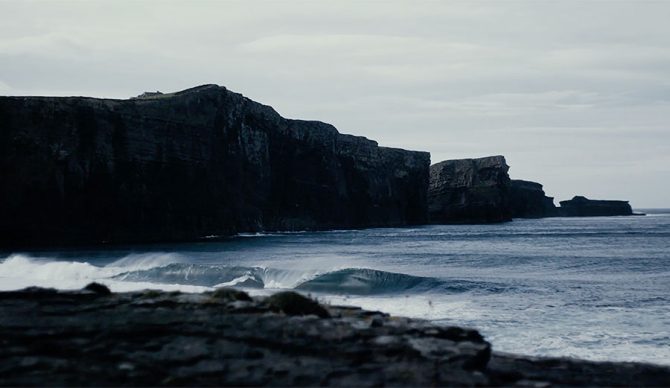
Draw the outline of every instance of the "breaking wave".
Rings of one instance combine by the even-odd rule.
[[[500,292],[508,288],[491,283],[484,283],[480,282],[417,276],[363,268],[347,268],[322,274],[295,287],[300,290],[338,294],[363,295],[403,293],[421,293],[437,291],[448,293],[457,293],[474,291],[493,292]]]
[[[310,271],[257,267],[214,265],[186,263],[184,258],[174,254],[133,254],[103,266],[97,266],[86,262],[58,261],[15,254],[0,262],[0,288],[7,290],[31,286],[53,287],[63,289],[80,288],[93,281],[102,282],[119,291],[146,288],[171,289],[182,289],[186,291],[196,291],[222,287],[232,287],[252,289],[293,289],[318,293],[359,295],[438,292],[456,293],[472,291],[499,292],[505,289],[496,284],[424,277],[364,268],[347,268],[328,271]]]
[[[168,265],[147,269],[124,272],[115,276],[116,280],[193,285],[209,287],[216,287],[231,286],[247,288],[292,288],[314,275],[313,273],[289,270],[283,270],[261,267],[228,266],[178,263],[173,263]]]
[[[126,291],[141,288],[147,288],[148,284],[138,284],[130,286],[123,286],[113,281],[116,276],[129,270],[143,270],[181,261],[185,259],[178,254],[168,253],[147,253],[145,254],[131,254],[104,266],[95,265],[87,262],[75,261],[69,261],[48,257],[35,257],[23,254],[13,254],[0,260],[0,290],[13,290],[33,286],[45,287],[61,289],[78,289],[93,281],[101,282],[111,286],[117,291]],[[198,291],[198,289],[187,288],[183,290]],[[173,291],[176,287],[164,287]]]
[[[211,287],[231,286],[245,288],[295,289],[304,291],[333,294],[362,295],[405,293],[418,293],[436,291],[451,293],[474,291],[501,292],[506,288],[489,283],[473,282],[458,280],[447,280],[429,277],[423,277],[364,268],[347,268],[324,272],[307,272],[259,267],[226,266],[191,264],[170,264],[170,265],[143,270],[132,271],[116,275],[115,279],[126,281],[137,281],[157,283],[184,284]]]

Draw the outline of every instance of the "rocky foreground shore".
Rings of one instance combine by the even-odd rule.
[[[396,317],[355,308],[323,305],[294,292],[282,292],[266,298],[252,298],[244,292],[228,289],[199,294],[156,292],[112,293],[104,286],[93,284],[81,291],[69,292],[35,288],[0,294],[0,385],[196,385],[331,385],[354,386],[387,385],[423,386],[444,385],[509,385],[532,386],[564,385],[629,386],[670,386],[670,368],[636,363],[598,363],[579,360],[536,358],[495,353],[477,331],[463,328],[434,326],[425,321]]]

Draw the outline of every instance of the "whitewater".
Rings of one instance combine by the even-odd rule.
[[[447,225],[320,232],[249,234],[218,241],[182,244],[143,245],[0,252],[0,290],[14,290],[32,286],[78,289],[93,281],[105,284],[116,292],[156,289],[171,291],[200,292],[221,287],[238,287],[254,295],[264,295],[291,288],[325,302],[350,305],[433,321],[438,324],[476,327],[493,344],[494,350],[540,356],[569,356],[594,360],[639,361],[670,365],[670,211],[660,209],[641,217],[556,218],[514,221],[510,223],[490,225]]]

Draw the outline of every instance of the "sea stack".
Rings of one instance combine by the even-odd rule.
[[[247,231],[349,228],[419,224],[427,222],[427,197],[430,157],[428,153],[381,147],[374,141],[361,137],[340,134],[333,126],[322,122],[284,119],[273,109],[216,85],[206,85],[175,93],[147,93],[134,99],[120,100],[74,97],[0,97],[0,246],[78,243],[170,241],[191,240],[210,235],[227,235]]]
[[[502,155],[472,159],[447,160],[430,166],[430,182],[428,194],[430,221],[434,223],[482,223],[507,221],[511,219],[511,213],[509,205],[509,189],[510,179],[508,175],[509,167]]]
[[[561,201],[560,204],[560,216],[577,217],[604,216],[629,216],[634,214],[628,201],[614,200],[592,200],[582,196],[574,196],[571,200]]]

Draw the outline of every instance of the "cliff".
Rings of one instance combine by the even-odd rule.
[[[429,214],[430,221],[436,223],[470,223],[499,222],[511,220],[511,213],[509,205],[509,190],[510,180],[508,174],[509,167],[503,156],[491,156],[477,159],[448,160],[430,166],[430,180],[428,192]]]
[[[610,200],[594,200],[588,199],[582,196],[574,196],[571,200],[561,201],[560,204],[559,214],[562,216],[574,216],[578,217],[597,216],[624,216],[633,215],[632,209],[628,201]]]
[[[513,218],[538,218],[556,216],[557,210],[552,197],[547,197],[541,184],[534,182],[522,180],[511,180],[510,185],[510,205]]]
[[[135,99],[118,100],[77,97],[0,97],[0,246],[81,243],[191,240],[210,235],[225,235],[248,231],[347,228],[417,224],[426,222],[429,154],[381,147],[376,142],[360,137],[340,134],[333,126],[321,122],[284,119],[271,108],[215,85],[206,85],[171,94],[147,93]]]
[[[492,156],[476,159],[447,160],[430,166],[430,176],[428,194],[428,209],[430,223],[484,223],[508,221],[512,218],[537,218],[561,216],[567,217],[608,216],[633,215],[631,207],[627,201],[591,200],[578,196],[568,201],[560,201],[561,206],[557,208],[554,204],[553,198],[546,195],[541,184],[523,180],[510,180],[508,173],[509,168],[503,156]]]
[[[0,357],[0,384],[4,386],[145,386],[168,385],[209,386],[476,386],[667,386],[670,382],[670,368],[630,363],[600,363],[569,359],[547,359],[492,353],[491,346],[477,331],[453,326],[437,326],[425,321],[402,318],[356,308],[323,305],[293,292],[283,292],[264,298],[252,298],[243,292],[225,288],[202,294],[169,293],[154,291],[114,294],[103,285],[93,284],[80,291],[68,292],[36,288],[0,293],[0,341],[3,351]]]

